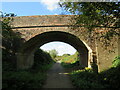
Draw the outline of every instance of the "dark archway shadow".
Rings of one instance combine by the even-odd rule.
[[[18,68],[22,69],[26,69],[31,67],[33,65],[34,61],[34,52],[41,46],[49,42],[55,41],[59,41],[67,43],[74,47],[80,54],[81,66],[84,67],[88,67],[90,63],[90,60],[88,60],[92,58],[90,54],[89,56],[89,50],[85,44],[77,37],[76,36],[69,33],[58,31],[49,31],[51,32],[47,32],[37,35],[26,42],[24,44],[20,49],[19,53],[18,54],[17,64]]]

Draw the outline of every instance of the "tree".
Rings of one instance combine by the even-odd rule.
[[[50,64],[52,62],[52,58],[49,53],[40,49],[38,49],[34,54],[34,66],[33,64],[32,69],[41,69],[38,67],[40,67],[45,64]]]
[[[12,19],[13,18],[7,17],[5,18],[4,18],[0,21],[2,25],[2,36],[1,34],[2,38],[2,48],[1,46],[2,50],[2,57],[3,63],[10,63],[12,67],[15,66],[16,66],[16,61],[17,55],[16,57],[18,50],[22,44],[23,42],[22,38],[21,38],[20,34],[16,33],[13,31],[12,30],[10,25],[10,21],[12,21]],[[9,67],[8,65],[4,65],[2,66],[6,68],[6,67],[10,68]]]
[[[70,12],[75,15],[78,15],[75,18],[76,22],[73,24],[78,25],[83,25],[83,26],[88,28],[89,31],[91,31],[94,29],[92,28],[98,27],[111,28],[106,35],[108,36],[119,35],[119,32],[116,31],[116,29],[120,28],[120,2],[63,2],[65,3],[60,3],[60,6],[65,9],[65,10]]]
[[[62,56],[66,57],[71,55],[69,54],[63,54]]]
[[[50,50],[49,53],[54,60],[57,55],[59,53],[54,49],[52,50]]]
[[[1,11],[0,10],[1,15],[0,13],[0,17],[13,17],[18,16],[16,14],[12,13],[4,13]]]

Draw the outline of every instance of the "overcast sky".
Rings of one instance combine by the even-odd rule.
[[[66,43],[60,42],[51,42],[49,43],[48,43],[44,45],[41,47],[40,48],[46,51],[48,51],[52,49],[55,49],[58,53],[58,55],[68,54],[72,54],[71,55],[75,53],[76,51],[72,46]]]

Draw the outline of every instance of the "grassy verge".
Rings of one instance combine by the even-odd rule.
[[[40,66],[38,71],[34,70],[29,70],[15,71],[9,71],[11,70],[7,71],[3,71],[3,83],[2,81],[3,89],[4,89],[17,90],[15,89],[20,90],[25,88],[28,89],[33,89],[31,88],[37,89],[42,88],[43,85],[45,80],[46,80],[47,74],[46,76],[46,71],[52,66],[53,62],[52,62],[48,64],[44,64]]]
[[[79,63],[78,52],[77,52],[73,55],[68,55],[66,54],[58,58],[61,58],[61,64],[63,67],[68,69],[73,68],[78,68],[80,66]]]
[[[85,70],[87,69],[82,70],[78,70],[71,73],[70,76],[74,86],[78,88],[120,88],[120,82],[119,84],[120,80],[120,65],[119,67],[113,68],[111,68],[102,72],[97,74],[95,73],[91,70]]]
[[[74,68],[79,66],[79,61],[76,61],[72,63],[67,63],[61,62],[61,65],[65,68]]]
[[[70,76],[74,86],[78,88],[92,88],[90,89],[97,88],[116,88],[120,89],[120,56],[116,58],[113,62],[113,66],[107,70],[105,70],[99,73],[95,73],[92,69],[88,68],[86,68],[82,70],[78,70],[74,71],[71,73],[70,72]]]
[[[99,77],[98,79],[99,75],[95,73],[90,69],[88,67],[87,69],[74,71],[70,74],[70,76],[74,86],[77,88],[104,88],[103,84],[102,86],[101,83],[99,81]]]

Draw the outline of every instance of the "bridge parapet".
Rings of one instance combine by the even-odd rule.
[[[22,27],[37,26],[52,26],[53,25],[54,26],[59,25],[57,26],[65,25],[69,25],[71,21],[71,18],[75,16],[73,15],[41,15],[37,16],[25,16],[17,17],[13,17],[13,22],[11,23],[13,27]]]

